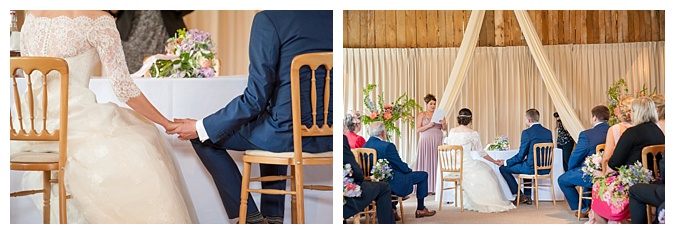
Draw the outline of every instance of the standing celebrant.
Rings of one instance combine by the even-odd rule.
[[[437,123],[431,121],[432,118],[436,109],[436,99],[434,95],[429,94],[424,97],[426,110],[418,115],[416,121],[416,129],[420,134],[418,146],[418,155],[415,170],[420,171],[426,171],[428,174],[428,184],[430,189],[435,188],[438,169],[438,146],[442,145],[443,137],[443,131],[447,130],[447,126],[445,118],[444,118]],[[434,195],[435,191],[429,191],[429,194]]]

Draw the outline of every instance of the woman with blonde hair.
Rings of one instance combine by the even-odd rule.
[[[650,98],[644,97],[636,98],[632,103],[632,121],[633,127],[626,130],[617,143],[615,153],[610,159],[607,165],[607,170],[616,170],[622,166],[630,166],[642,160],[641,153],[642,149],[647,146],[665,144],[665,136],[658,126],[658,115],[654,103]],[[598,195],[596,201],[596,195],[593,196],[592,208],[598,218],[602,217],[613,222],[623,222],[630,217],[628,202],[628,193],[621,194],[625,196],[625,202],[617,204],[610,199],[605,198],[612,197],[611,194],[616,192],[610,189],[606,189],[602,193]],[[618,182],[615,179],[614,182],[608,182],[607,188],[618,187],[612,184]],[[647,166],[651,167],[652,163],[648,163]],[[661,159],[657,155],[657,161]],[[597,187],[594,186],[594,193]],[[651,171],[655,168],[649,168]],[[626,190],[630,188],[623,188]]]
[[[659,127],[663,132],[665,135],[665,96],[662,94],[655,94],[652,98],[656,108],[658,116],[658,123],[657,123]]]

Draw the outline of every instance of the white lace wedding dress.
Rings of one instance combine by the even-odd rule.
[[[53,18],[37,17],[27,14],[22,30],[22,56],[47,56],[64,58],[68,62],[70,77],[68,143],[68,157],[65,172],[67,191],[73,197],[67,201],[69,223],[192,223],[196,221],[192,204],[182,179],[181,173],[174,161],[171,149],[154,124],[131,109],[120,107],[111,103],[97,104],[95,95],[88,87],[92,71],[100,59],[116,95],[123,102],[140,94],[140,91],[130,78],[114,19],[109,16],[102,16],[94,19],[83,16],[72,18],[61,16]],[[41,144],[21,142],[11,142],[11,152],[24,151],[55,151],[59,148],[55,144]],[[41,173],[25,173],[22,182],[24,189],[41,188]],[[52,222],[58,222],[58,204],[52,206]],[[50,97],[59,95],[58,85],[52,85],[48,92]],[[34,194],[33,199],[41,213],[42,197]],[[52,204],[57,204],[57,186],[53,187]],[[44,77],[32,77],[34,84]],[[47,128],[53,128],[57,123],[47,123]],[[48,115],[55,115],[50,107]]]
[[[470,132],[449,132],[445,143],[449,145],[462,145],[464,150],[463,163],[463,183],[464,188],[463,199],[465,209],[485,213],[501,212],[516,208],[511,202],[504,197],[498,180],[492,168],[484,162],[472,158],[471,154],[478,154],[482,157],[488,154],[483,149],[478,132],[474,131]]]

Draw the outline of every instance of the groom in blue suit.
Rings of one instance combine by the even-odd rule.
[[[385,127],[383,122],[374,122],[369,125],[369,130],[371,137],[362,148],[371,148],[376,150],[378,159],[386,159],[393,170],[393,177],[389,182],[391,188],[391,192],[396,195],[401,197],[409,195],[413,192],[413,185],[417,185],[417,190],[416,194],[417,200],[417,209],[414,217],[418,218],[435,215],[436,211],[429,211],[424,204],[424,200],[428,194],[428,173],[423,171],[414,171],[404,162],[401,159],[394,144],[386,141],[386,134]]]
[[[586,191],[590,191],[592,185],[591,176],[584,175],[582,171],[583,163],[586,157],[592,155],[596,152],[596,146],[605,143],[608,130],[610,126],[606,123],[610,115],[609,108],[603,105],[597,105],[591,111],[592,115],[591,120],[594,125],[593,128],[583,131],[579,135],[578,142],[570,158],[568,171],[561,175],[558,179],[558,183],[572,211],[579,210],[578,204],[579,200],[578,191],[574,188],[581,185]],[[585,200],[582,204],[582,215],[587,215],[590,207],[590,200]]]
[[[511,193],[515,196],[518,190],[518,184],[512,174],[534,174],[534,157],[533,148],[536,143],[552,143],[552,136],[551,131],[544,127],[539,122],[540,113],[535,109],[530,109],[526,111],[525,120],[525,124],[529,127],[522,132],[519,153],[503,162],[503,165],[499,167],[499,171],[506,181],[510,189]],[[525,196],[521,196],[521,202],[528,204],[532,204],[530,197],[531,193],[531,189],[524,189]],[[540,173],[548,173],[548,170],[541,170]]]
[[[202,162],[211,175],[219,192],[223,204],[230,220],[238,217],[242,176],[236,164],[227,151],[263,150],[275,152],[293,152],[292,127],[290,69],[292,59],[298,55],[313,52],[333,51],[333,18],[332,11],[300,11],[263,11],[256,14],[253,20],[249,46],[249,71],[248,84],[242,95],[232,100],[227,106],[200,120],[188,119],[175,119],[183,125],[168,133],[178,133],[181,140],[190,140],[194,149]],[[248,200],[247,223],[281,223],[283,220],[285,196],[281,195],[272,195],[262,194],[261,199],[261,208],[260,213],[251,195]],[[303,123],[308,126],[312,124],[309,92],[311,72],[308,68],[301,71],[301,96]],[[333,150],[332,137],[305,137],[303,141],[303,151],[313,153]],[[317,123],[320,127],[325,120],[332,126],[332,91],[329,106],[323,106],[323,92],[317,92]],[[287,175],[287,166],[269,165],[260,164],[260,176],[275,175]],[[279,182],[262,182],[262,189],[286,189],[285,181]],[[317,90],[324,90],[324,79],[316,79]],[[326,70],[318,69],[315,77],[325,77]],[[323,116],[324,108],[328,108],[328,116]]]

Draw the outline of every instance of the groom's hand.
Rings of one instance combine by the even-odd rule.
[[[175,129],[168,131],[167,130],[167,134],[178,134],[180,140],[188,140],[196,138],[198,138],[198,135],[196,129],[196,120],[194,119],[174,119],[174,122],[182,124]]]

